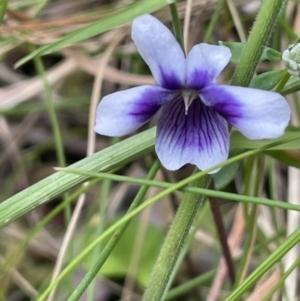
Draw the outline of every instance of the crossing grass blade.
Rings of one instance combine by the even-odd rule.
[[[85,181],[89,177],[81,175],[68,174],[63,172],[57,172],[52,175],[44,179],[22,191],[0,204],[0,229],[19,217],[34,209],[34,208],[53,199],[70,188]],[[84,168],[91,171],[107,171],[123,165],[153,150],[155,132],[155,128],[143,132],[104,149],[70,166],[72,168]]]
[[[136,17],[143,14],[153,12],[169,4],[168,3],[167,0],[143,0],[141,1],[137,1],[132,4],[125,7],[107,16],[84,27],[74,31],[67,35],[61,38],[56,41],[45,46],[39,48],[23,58],[16,63],[15,67],[17,68],[37,56],[40,56],[54,52],[66,47],[70,46],[78,42],[85,40],[122,25],[132,20]]]

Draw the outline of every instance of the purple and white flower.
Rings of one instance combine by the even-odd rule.
[[[217,85],[216,79],[231,59],[231,52],[227,47],[204,44],[195,45],[186,57],[177,41],[167,27],[151,15],[144,15],[135,19],[132,26],[132,38],[140,54],[148,65],[157,85],[148,85],[137,87],[107,95],[101,101],[97,110],[96,124],[94,129],[97,133],[109,136],[120,136],[128,134],[142,126],[158,113],[157,135],[155,148],[158,156],[163,166],[170,170],[176,170],[188,163],[194,164],[200,169],[204,170],[227,159],[229,150],[229,137],[228,122],[250,139],[276,138],[282,135],[290,119],[290,109],[284,97],[277,93],[250,88],[221,85]]]

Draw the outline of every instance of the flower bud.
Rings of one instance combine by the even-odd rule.
[[[288,46],[288,48],[284,51],[282,55],[282,59],[285,63],[288,71],[291,75],[298,76],[300,76],[300,43],[296,43],[298,44],[293,44]]]

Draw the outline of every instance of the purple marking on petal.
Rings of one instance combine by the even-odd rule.
[[[221,116],[214,112],[211,108],[207,107],[201,102],[199,98],[193,101],[189,108],[187,116],[185,113],[185,108],[183,98],[178,95],[175,99],[163,105],[159,115],[157,131],[156,151],[161,162],[167,169],[172,170],[178,169],[188,163],[195,164],[201,169],[206,169],[225,160],[228,156],[229,144],[229,134],[226,121]]]
[[[205,89],[201,91],[200,97],[207,106],[211,106],[217,112],[227,120],[231,123],[233,123],[238,119],[244,117],[245,113],[244,107],[242,102],[233,101],[233,96],[225,89],[220,89],[221,86],[214,85],[216,86],[210,86]]]
[[[203,88],[208,85],[215,84],[217,78],[222,71],[229,62],[231,57],[231,53],[228,47],[222,46],[217,46],[203,43],[194,46],[188,54],[186,60],[186,83],[187,87],[192,89],[199,90]]]
[[[157,86],[140,86],[108,95],[103,98],[100,102],[97,109],[96,124],[94,129],[97,133],[109,136],[122,136],[130,133],[138,128],[151,119],[165,102],[169,101],[174,97],[174,93]]]
[[[140,54],[149,67],[157,85],[167,89],[174,90],[184,86],[186,74],[185,73],[185,57],[180,45],[167,27],[154,17],[148,14],[135,18],[132,25],[132,38]]]
[[[196,90],[200,90],[207,86],[208,85],[210,85],[214,80],[207,70],[198,70],[196,69],[189,73],[188,88]]]
[[[135,120],[136,122],[140,123],[144,123],[146,122],[154,116],[161,106],[163,102],[162,100],[165,98],[163,95],[157,95],[150,89],[146,89],[148,90],[143,91],[140,96],[141,101],[139,102],[135,102],[130,105],[130,109],[127,114],[128,116],[132,116]]]
[[[169,72],[168,74],[168,70],[163,70],[163,67],[159,66],[160,71],[161,73],[161,77],[160,86],[167,89],[172,90],[178,90],[182,88],[183,88],[183,84],[180,78],[177,77],[175,73]],[[184,71],[185,70],[181,71],[184,72]]]
[[[278,93],[250,88],[229,86],[217,85],[213,85],[207,87],[200,91],[200,96],[204,103],[213,109],[244,134],[248,139],[259,139],[276,138],[282,135],[290,119],[290,108],[283,96]]]

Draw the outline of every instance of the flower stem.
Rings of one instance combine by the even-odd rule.
[[[232,85],[241,86],[248,86],[253,76],[262,53],[265,46],[271,34],[280,15],[282,9],[285,5],[287,1],[285,0],[265,0],[263,2],[255,23],[249,37],[243,53],[240,60],[239,64],[238,64],[232,79]]]
[[[182,29],[180,21],[178,14],[177,7],[175,2],[174,2],[169,5],[171,13],[173,26],[174,35],[184,51],[184,45]]]
[[[180,253],[185,243],[192,225],[200,207],[206,196],[190,193],[186,193],[181,202],[168,234],[164,243],[149,280],[148,286],[143,297],[142,301],[159,301],[164,299],[168,285],[170,277],[175,266]],[[207,188],[210,182],[211,177],[207,175],[191,183],[192,186],[203,187]]]

